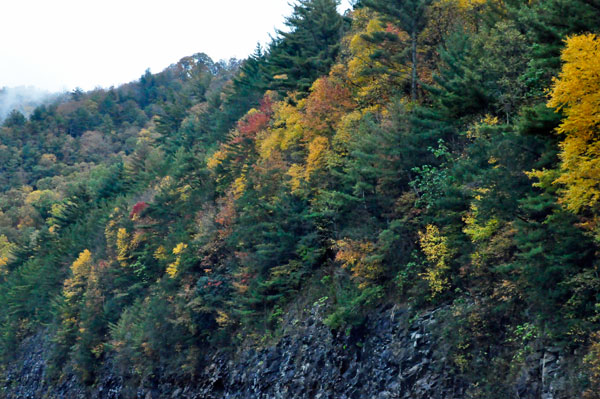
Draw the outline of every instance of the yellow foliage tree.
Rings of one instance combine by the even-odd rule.
[[[465,226],[462,231],[468,235],[473,243],[477,243],[488,239],[498,230],[500,223],[497,218],[492,218],[483,223],[478,220],[479,210],[476,203],[471,203],[470,211],[463,219]]]
[[[449,3],[457,6],[462,9],[467,10],[485,5],[489,0],[440,0],[440,3]]]
[[[380,258],[374,256],[377,248],[372,242],[364,241],[359,241],[348,239],[343,239],[336,242],[337,251],[335,259],[340,262],[343,268],[349,268],[352,272],[353,278],[359,282],[359,288],[364,288],[375,282],[382,277],[384,270]]]
[[[320,136],[311,141],[309,145],[309,150],[306,162],[306,174],[307,180],[310,180],[311,175],[318,170],[324,167],[325,161],[325,156],[327,153],[329,146],[329,140],[325,137]]]
[[[555,77],[548,106],[563,112],[565,116],[557,131],[565,137],[560,146],[561,174],[554,182],[565,186],[560,195],[568,209],[575,211],[595,207],[600,199],[600,52],[600,38],[594,34],[585,34],[568,37],[566,45],[560,56],[564,64],[558,78]]]
[[[374,60],[371,56],[379,50],[377,45],[365,39],[364,35],[369,35],[386,30],[398,34],[398,42],[385,42],[384,46],[397,52],[402,51],[402,47],[399,43],[405,42],[409,39],[408,34],[392,26],[384,26],[379,20],[375,18],[372,12],[365,8],[354,11],[353,15],[356,25],[364,27],[349,38],[349,49],[351,53],[351,57],[348,63],[348,77],[353,84],[358,89],[356,94],[361,103],[369,105],[379,105],[389,101],[393,93],[394,88],[399,86],[409,78],[409,69],[404,65],[387,65],[388,69],[396,71],[395,77],[381,71],[383,66],[380,61]]]
[[[131,238],[129,234],[125,228],[119,228],[117,232],[116,242],[117,248],[117,259],[123,266],[127,266],[127,263],[130,257],[129,254],[131,246],[130,242]]]
[[[261,159],[269,159],[274,151],[283,151],[289,148],[303,137],[304,131],[300,109],[304,106],[306,100],[303,99],[295,106],[286,102],[280,102],[275,104],[274,118],[273,126],[259,133],[257,139],[257,149]]]
[[[290,187],[293,192],[299,192],[302,182],[306,180],[306,174],[305,169],[302,165],[298,164],[292,164],[288,170],[287,174],[290,178]]]
[[[68,299],[81,295],[85,288],[90,272],[92,265],[92,253],[87,249],[85,249],[72,264],[71,267],[72,276],[65,280],[63,292],[64,296]]]
[[[174,249],[173,247],[172,253],[177,256],[176,257],[175,261],[169,264],[166,270],[167,274],[172,278],[173,278],[177,275],[179,271],[179,267],[181,263],[181,256],[184,250],[188,247],[187,244],[181,243],[179,243]]]
[[[4,275],[8,273],[6,266],[11,259],[12,255],[12,251],[16,248],[15,244],[11,243],[5,235],[0,235],[0,276]]]
[[[305,166],[297,164],[292,164],[286,174],[291,177],[290,184],[292,191],[296,191],[300,188],[302,180],[303,181],[309,182],[315,174],[326,166],[326,159],[329,152],[329,140],[325,137],[319,136],[310,142],[308,149],[308,153]]]
[[[53,165],[57,162],[57,158],[54,154],[50,154],[46,153],[41,156],[39,162],[40,165],[45,167],[49,167]]]
[[[167,256],[165,247],[162,245],[160,245],[155,251],[153,255],[153,257],[157,260],[162,261],[167,259]]]
[[[59,197],[58,194],[50,190],[34,190],[27,195],[25,199],[25,203],[32,205],[37,205],[45,203],[50,203],[54,201],[57,201]]]
[[[347,113],[352,111],[355,107],[350,91],[339,77],[338,67],[330,75],[316,80],[311,87],[309,96],[293,104],[283,101],[275,103],[273,121],[270,126],[257,134],[256,149],[260,157],[259,168],[255,167],[255,171],[264,167],[271,170],[275,169],[285,171],[290,178],[289,184],[293,192],[299,192],[303,182],[318,181],[315,176],[327,166],[329,160],[333,155],[330,144],[330,138],[335,135],[339,125]],[[289,156],[283,155],[293,151],[306,154],[306,158],[301,162],[289,164]],[[235,194],[240,192],[237,187],[241,186],[237,180],[233,188]]]
[[[447,244],[447,238],[441,234],[438,227],[433,225],[427,225],[425,232],[419,232],[419,240],[421,248],[431,266],[425,272],[420,275],[428,282],[431,293],[433,297],[441,293],[447,288],[449,284],[447,274],[449,267],[448,263],[450,259],[451,254]]]

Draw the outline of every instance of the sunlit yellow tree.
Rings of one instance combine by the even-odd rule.
[[[87,248],[84,251],[80,253],[78,257],[71,266],[72,277],[66,280],[65,280],[63,293],[66,298],[70,299],[75,296],[80,296],[83,292],[87,283],[87,279],[89,275],[92,263],[92,254]]]
[[[600,38],[594,34],[585,34],[569,37],[566,41],[566,46],[561,55],[563,66],[559,76],[554,81],[548,106],[564,113],[565,117],[556,131],[565,137],[560,145],[561,175],[555,182],[563,184],[562,199],[567,208],[576,211],[596,206],[600,198],[600,53]]]
[[[449,263],[451,257],[451,253],[447,243],[447,238],[442,235],[438,227],[434,225],[426,225],[426,232],[419,232],[419,242],[422,250],[429,264],[428,270],[420,275],[428,282],[431,293],[431,296],[434,297],[447,289],[449,285],[448,274],[450,268]]]

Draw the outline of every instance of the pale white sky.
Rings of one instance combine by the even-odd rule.
[[[98,86],[106,87],[138,79],[148,67],[153,72],[158,72],[183,57],[203,51],[216,61],[233,57],[244,58],[254,50],[257,42],[266,43],[276,28],[283,28],[284,17],[292,12],[287,0],[0,0],[0,87],[33,86],[53,91],[78,87],[88,90]],[[349,8],[349,0],[343,0],[339,12]]]

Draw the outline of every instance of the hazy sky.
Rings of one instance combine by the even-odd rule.
[[[158,72],[183,57],[198,52],[204,52],[214,59],[244,58],[253,51],[257,42],[266,43],[276,28],[283,28],[283,18],[292,12],[287,0],[29,0],[0,0],[0,38],[0,87],[8,86],[31,85],[53,91],[78,87],[88,90],[98,86],[106,87],[135,80],[148,68],[153,72]],[[343,0],[340,11],[348,8],[349,0]]]

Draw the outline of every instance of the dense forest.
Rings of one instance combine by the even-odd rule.
[[[98,369],[108,357],[130,378],[140,381],[157,374],[192,380],[209,352],[244,346],[260,346],[277,340],[283,318],[291,310],[317,302],[325,306],[327,327],[348,334],[361,327],[371,309],[388,302],[405,306],[415,313],[444,306],[446,321],[442,333],[456,374],[473,385],[472,397],[507,398],[507,384],[537,342],[551,343],[576,357],[574,391],[588,399],[600,397],[600,68],[600,0],[359,0],[345,16],[336,12],[336,0],[298,0],[286,22],[288,29],[277,32],[271,43],[242,61],[215,62],[202,53],[186,57],[157,74],[144,73],[139,80],[116,88],[72,92],[34,109],[28,117],[15,110],[0,125],[0,362],[7,365],[23,339],[44,329],[53,339],[49,379],[60,380],[68,367],[86,384],[94,384]],[[488,351],[491,343],[502,343],[502,351]]]

